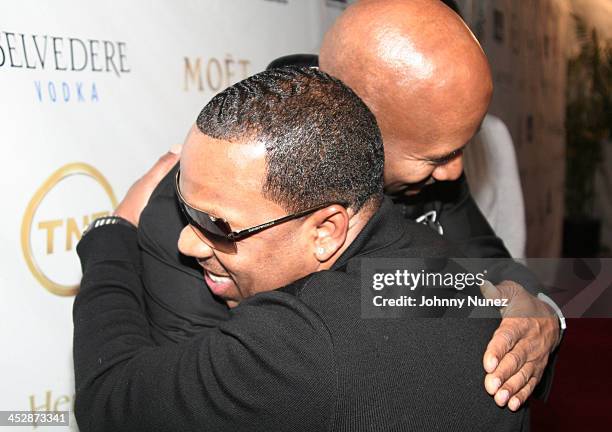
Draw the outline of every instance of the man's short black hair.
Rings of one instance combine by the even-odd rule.
[[[229,141],[254,140],[265,142],[267,171],[262,193],[288,211],[297,211],[329,202],[344,202],[357,212],[366,202],[379,203],[383,192],[383,177],[384,155],[381,135],[374,116],[360,98],[339,80],[315,68],[286,67],[263,71],[228,88],[214,97],[198,115],[197,126],[201,132],[213,138]]]

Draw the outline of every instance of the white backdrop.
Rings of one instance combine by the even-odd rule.
[[[67,0],[48,2],[27,1],[0,3],[0,135],[3,169],[0,173],[0,186],[4,191],[0,232],[2,243],[0,285],[2,290],[0,336],[2,347],[0,362],[0,410],[72,410],[74,393],[72,363],[72,305],[81,272],[74,248],[87,221],[111,210],[133,181],[174,144],[181,142],[202,106],[224,86],[264,69],[269,61],[284,54],[317,52],[323,32],[343,9],[347,1],[319,0],[211,0],[191,1],[133,0],[128,2]],[[73,417],[70,430],[77,430]]]

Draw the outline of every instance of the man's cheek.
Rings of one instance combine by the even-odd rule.
[[[228,271],[236,283],[237,289],[240,294],[243,298],[249,297],[255,294],[259,287],[265,286],[266,269],[267,263],[265,259],[261,259],[261,254],[256,249],[262,245],[247,243],[238,247],[236,255],[228,255],[222,264]]]
[[[287,250],[284,244],[280,244],[278,248],[273,248],[269,250],[262,256],[260,269],[263,274],[261,275],[262,279],[270,289],[277,289],[287,285],[298,279],[298,275],[299,269],[304,268],[299,257],[295,255],[295,251]]]

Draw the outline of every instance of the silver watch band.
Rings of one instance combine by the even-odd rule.
[[[117,216],[107,216],[101,217],[96,219],[90,223],[84,231],[81,237],[83,237],[96,228],[103,226],[109,225],[113,225],[118,224],[130,227],[136,230],[136,228],[132,223],[125,219],[121,217]]]
[[[559,341],[561,341],[564,333],[567,327],[565,318],[561,310],[555,302],[548,296],[540,291],[537,296],[538,299],[546,303],[553,309],[557,316],[559,320],[560,324],[560,336]]]

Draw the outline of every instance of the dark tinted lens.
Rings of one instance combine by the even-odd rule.
[[[213,221],[209,215],[203,212],[193,209],[181,202],[180,206],[188,222],[192,227],[199,238],[213,248],[226,253],[234,253],[236,250],[235,242],[227,238],[227,233],[231,232],[229,226],[222,220],[218,219]]]

